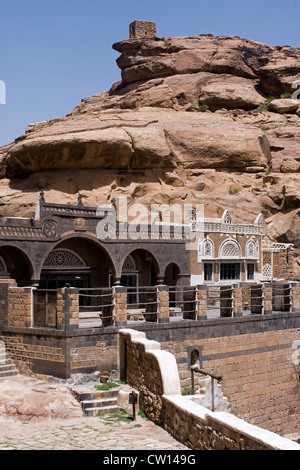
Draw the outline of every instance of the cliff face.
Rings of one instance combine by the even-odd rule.
[[[48,200],[75,203],[78,191],[82,194],[86,204],[97,205],[126,194],[130,201],[165,203],[184,202],[204,204],[209,215],[218,217],[227,207],[237,221],[252,221],[260,211],[265,216],[265,232],[270,239],[295,244],[296,253],[300,252],[300,236],[299,230],[300,102],[291,98],[294,83],[300,79],[300,50],[288,47],[272,47],[242,38],[203,36],[174,38],[131,39],[114,44],[113,48],[121,54],[117,62],[123,79],[109,90],[85,99],[65,117],[28,126],[25,135],[0,150],[2,178],[0,182],[1,215],[32,215],[38,192],[43,189]]]

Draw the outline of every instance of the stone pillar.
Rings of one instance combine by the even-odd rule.
[[[113,318],[116,326],[123,326],[127,325],[127,290],[125,287],[119,286],[115,286],[112,288],[113,292],[114,305]]]
[[[196,319],[199,320],[203,320],[207,319],[207,286],[205,285],[200,285],[198,286],[197,287],[197,312]]]
[[[79,328],[79,290],[72,288],[63,288],[57,290],[57,328],[66,331],[70,331]]]
[[[272,313],[273,310],[272,305],[272,296],[273,288],[271,283],[265,283],[264,285],[263,283],[263,288],[262,293],[263,291],[263,297],[264,307],[263,312],[264,314],[268,314]]]
[[[235,284],[231,287],[233,287],[232,293],[233,295],[232,312],[232,316],[235,317],[242,317],[243,313],[242,291],[242,285],[240,284]]]
[[[170,316],[169,301],[169,287],[160,285],[161,286],[157,286],[157,294],[158,316],[158,322],[161,323],[168,323],[169,321]]]
[[[15,280],[11,279],[0,279],[0,336],[2,332],[2,327],[7,326],[8,320],[8,291],[9,287],[17,287]]]
[[[291,284],[290,282],[291,292],[291,299],[290,297],[291,305],[291,312],[295,313],[299,313],[300,311],[300,283],[298,282],[292,282]]]
[[[32,288],[28,287],[23,288],[15,287],[9,287],[8,292],[7,319],[7,326],[17,327],[24,328],[30,328],[32,325]]]

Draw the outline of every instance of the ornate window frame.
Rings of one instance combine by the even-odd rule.
[[[125,259],[125,260],[122,267],[122,273],[136,273],[137,271],[136,264],[132,256],[130,255],[128,255]]]
[[[242,252],[240,244],[235,240],[231,238],[229,238],[222,243],[219,249],[219,258],[222,259],[240,259],[242,256]],[[230,254],[224,254],[224,250],[231,245],[234,249],[235,249],[237,254],[232,253],[234,254],[228,253]]]
[[[48,255],[45,261],[42,270],[64,270],[87,269],[89,268],[82,258],[75,252],[69,249],[63,248],[59,248],[51,251]]]

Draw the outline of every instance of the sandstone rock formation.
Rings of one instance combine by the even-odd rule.
[[[288,47],[273,47],[238,37],[214,37],[210,34],[192,37],[139,39],[130,39],[114,44],[113,48],[121,54],[117,62],[121,70],[121,81],[113,85],[111,89],[86,98],[65,117],[28,125],[25,134],[0,150],[0,216],[32,215],[39,191],[44,189],[46,199],[58,202],[75,203],[79,191],[85,204],[95,205],[104,203],[125,194],[131,201],[165,203],[182,202],[203,203],[209,216],[219,216],[225,208],[230,210],[236,220],[252,221],[261,211],[265,218],[265,229],[268,239],[295,243],[296,255],[300,255],[300,241],[299,230],[300,102],[292,98],[295,89],[292,85],[300,79],[300,49]]]
[[[0,418],[10,419],[25,422],[36,422],[42,420],[56,419],[75,418],[82,417],[82,411],[80,403],[74,397],[69,389],[63,385],[53,384],[34,378],[21,375],[12,379],[0,381]]]

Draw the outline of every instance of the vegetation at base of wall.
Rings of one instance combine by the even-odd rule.
[[[138,413],[139,416],[144,419],[149,421],[149,420],[146,416],[143,410],[139,410]]]
[[[183,396],[187,395],[191,395],[193,394],[192,387],[184,387],[182,390],[182,394]]]

